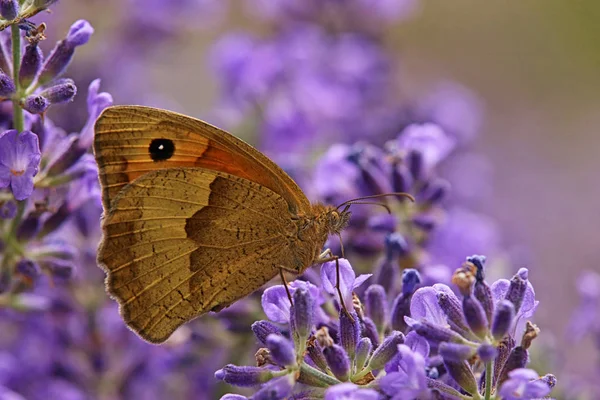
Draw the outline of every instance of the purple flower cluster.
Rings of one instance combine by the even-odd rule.
[[[448,200],[451,188],[450,182],[439,176],[438,167],[455,149],[459,140],[434,123],[410,124],[394,139],[386,143],[382,148],[361,141],[353,145],[339,144],[332,146],[316,164],[313,185],[314,196],[328,203],[338,204],[349,199],[399,192],[411,193],[415,198],[414,203],[405,198],[386,197],[385,204],[388,209],[374,206],[355,206],[349,228],[344,233],[344,244],[347,251],[362,254],[384,254],[375,270],[375,281],[388,289],[398,280],[392,279],[402,268],[416,268],[421,271],[426,282],[449,282],[451,274],[450,266],[459,263],[465,251],[492,252],[495,248],[496,230],[477,214],[450,206]],[[327,245],[336,249],[337,243],[333,241]]]
[[[252,329],[261,347],[256,353],[257,366],[227,365],[214,375],[226,383],[243,387],[260,387],[251,399],[318,398],[332,398],[336,395],[354,399],[376,399],[383,395],[393,399],[444,398],[480,399],[493,393],[500,399],[537,399],[549,394],[557,380],[551,374],[541,377],[532,370],[525,368],[528,362],[528,349],[540,330],[529,321],[537,306],[533,289],[527,278],[527,269],[522,269],[510,280],[501,279],[489,286],[484,279],[483,268],[485,257],[473,256],[455,272],[453,280],[462,296],[462,302],[448,286],[441,284],[417,288],[420,282],[418,271],[411,269],[403,270],[403,291],[390,304],[389,295],[381,285],[372,284],[360,299],[354,292],[370,275],[356,276],[346,259],[339,260],[340,298],[336,289],[336,263],[331,261],[321,267],[321,281],[319,286],[307,281],[295,281],[290,286],[291,300],[282,285],[266,289],[262,298],[263,309],[269,320],[254,322]],[[225,395],[223,399],[242,399],[242,395]],[[352,309],[342,308],[339,304],[352,304]]]

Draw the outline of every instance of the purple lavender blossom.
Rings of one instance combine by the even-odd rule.
[[[551,388],[548,383],[541,379],[539,375],[535,371],[530,369],[520,368],[521,369],[516,369],[509,373],[510,379],[505,382],[500,389],[499,393],[504,400],[530,400],[543,398],[551,392]]]
[[[0,133],[0,188],[11,187],[15,199],[19,200],[23,200],[27,198],[32,194],[34,186],[34,177],[38,172],[41,156],[37,135],[29,131],[25,131],[20,134],[15,130],[10,130]]]
[[[425,371],[425,359],[423,355],[410,349],[407,345],[402,344],[398,346],[399,350],[398,356],[394,359],[393,364],[386,366],[387,375],[383,377],[380,384],[383,392],[395,400],[411,398],[429,398],[430,392]]]
[[[340,259],[337,261],[339,264],[339,271],[340,279],[339,286],[343,302],[346,307],[350,307],[352,303],[352,294],[354,290],[365,282],[373,274],[362,274],[357,277],[349,262],[345,259]],[[324,264],[321,268],[321,279],[324,291],[334,296],[337,296],[337,292],[336,285],[338,284],[337,279],[337,272],[336,261],[332,261]]]

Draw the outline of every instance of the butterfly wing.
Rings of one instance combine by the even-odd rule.
[[[114,198],[125,185],[143,174],[160,169],[179,167],[198,167],[222,172],[250,180],[268,188],[282,197],[287,201],[290,211],[306,213],[310,208],[310,203],[295,182],[279,167],[264,155],[243,141],[207,123],[184,115],[164,110],[140,106],[114,106],[106,109],[97,120],[95,127],[94,151],[99,168],[104,208],[108,210]]]
[[[249,294],[274,277],[281,266],[293,267],[307,260],[296,260],[297,244],[292,244],[297,229],[290,217],[287,203],[282,197],[265,187],[244,179],[219,172],[195,168],[175,168],[147,173],[122,189],[112,202],[112,206],[103,223],[104,237],[99,250],[99,261],[107,273],[107,289],[119,303],[122,316],[129,327],[147,341],[164,342],[178,326],[210,310],[218,310]]]

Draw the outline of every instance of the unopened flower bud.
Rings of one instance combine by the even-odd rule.
[[[365,291],[365,303],[366,313],[373,321],[378,328],[379,332],[381,333],[385,327],[387,322],[387,299],[386,293],[383,287],[379,285],[372,285]]]
[[[23,108],[30,113],[35,114],[40,114],[46,111],[50,105],[50,102],[44,97],[40,95],[30,95],[24,100],[23,104]]]
[[[21,66],[19,72],[19,80],[21,87],[28,88],[36,77],[41,67],[43,60],[43,55],[41,50],[36,42],[27,45],[21,61]]]
[[[398,352],[398,345],[399,345],[404,343],[405,337],[402,333],[397,331],[393,331],[390,335],[386,337],[381,345],[377,347],[372,356],[369,362],[369,369],[375,370],[383,368],[387,362],[391,360]]]
[[[260,367],[244,366],[237,366],[230,364],[215,372],[215,378],[230,384],[243,387],[252,386],[269,381],[273,376],[273,372],[268,369]]]
[[[357,371],[362,370],[370,356],[372,349],[372,344],[369,338],[363,337],[359,342],[357,346],[356,354],[355,358]]]
[[[252,324],[251,328],[254,334],[257,339],[261,344],[266,345],[266,340],[269,335],[274,334],[280,334],[280,330],[277,326],[270,322],[265,320],[260,320]]]
[[[2,18],[8,21],[14,20],[17,16],[19,12],[19,5],[17,0],[0,0],[0,14]]]
[[[510,301],[506,300],[500,300],[497,305],[494,313],[491,331],[493,336],[495,340],[501,340],[508,332],[512,326],[515,313],[514,306]]]
[[[463,310],[465,317],[465,319],[473,333],[474,333],[481,339],[485,338],[488,331],[488,322],[486,317],[485,312],[479,301],[472,296],[465,296],[463,299]]]
[[[267,337],[266,344],[272,358],[278,365],[285,366],[290,366],[296,364],[296,358],[294,350],[292,344],[289,340],[278,334],[271,334]]]
[[[330,369],[336,378],[343,382],[349,380],[350,368],[350,360],[347,354],[341,346],[334,344],[324,348],[323,353]]]
[[[44,90],[40,95],[47,99],[50,104],[58,104],[68,102],[72,100],[76,94],[77,89],[74,83],[71,79],[65,79],[52,86]]]
[[[445,361],[461,362],[469,359],[476,354],[476,349],[470,346],[455,343],[441,342],[439,348],[439,353]]]
[[[352,359],[354,356],[358,341],[360,337],[360,324],[357,313],[353,312],[350,316],[345,310],[340,310],[339,321],[339,342],[340,344]]]
[[[467,361],[456,362],[447,360],[444,360],[444,364],[450,376],[458,383],[460,387],[468,393],[472,395],[478,391],[477,383],[472,371]]]
[[[13,81],[8,75],[1,71],[0,72],[0,97],[8,97],[14,93],[16,89]]]

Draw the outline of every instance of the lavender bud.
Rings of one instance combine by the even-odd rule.
[[[310,340],[307,347],[307,354],[308,356],[318,368],[324,371],[327,369],[327,363],[323,354],[322,349],[318,342],[315,340]]]
[[[477,383],[472,371],[469,366],[468,362],[464,361],[460,362],[456,362],[448,360],[444,360],[444,364],[449,374],[460,386],[463,389],[467,392],[472,395],[478,391]]]
[[[471,329],[479,338],[484,339],[488,331],[488,322],[486,317],[485,312],[482,307],[478,300],[471,296],[465,296],[463,299],[463,309],[465,318],[468,324]]]
[[[411,150],[407,156],[407,163],[411,174],[414,180],[417,181],[421,180],[424,176],[424,163],[423,154],[419,151],[415,150]]]
[[[23,108],[30,113],[35,114],[40,114],[46,111],[50,105],[49,101],[44,97],[40,95],[30,95],[24,100],[23,104]]]
[[[330,369],[336,378],[343,382],[349,380],[350,366],[350,360],[347,354],[342,347],[335,344],[331,345],[333,346],[326,347],[323,351],[325,358]]]
[[[557,383],[557,379],[554,375],[550,374],[543,375],[540,379],[547,384],[550,389],[551,387],[551,389],[555,387]]]
[[[374,346],[378,346],[379,342],[379,335],[377,329],[377,328],[374,323],[370,318],[366,317],[361,321],[363,322],[362,327],[362,332],[361,332],[363,337],[368,337],[371,341]]]
[[[15,217],[17,212],[17,206],[15,202],[11,200],[8,200],[0,205],[0,220],[9,219],[11,219]]]
[[[348,313],[341,310],[339,317],[339,323],[340,327],[339,332],[339,342],[341,345],[351,358],[353,358],[355,353],[357,344],[360,337],[360,324],[358,316],[354,311],[351,316]]]
[[[365,291],[365,303],[366,313],[373,321],[378,328],[380,333],[385,329],[387,318],[387,301],[385,289],[379,285],[372,285]]]
[[[441,178],[437,178],[429,183],[429,184],[423,195],[422,200],[430,204],[435,204],[439,203],[446,198],[449,192],[450,192],[451,186],[449,182]]]
[[[519,368],[524,368],[528,361],[528,351],[521,346],[517,346],[512,350],[507,359],[505,363],[499,376],[498,381],[497,387],[500,387],[504,381],[508,379],[508,374],[513,370]]]
[[[413,183],[413,179],[411,173],[405,164],[401,163],[394,163],[392,170],[392,176],[393,192],[409,192],[412,187]]]
[[[409,245],[405,239],[400,233],[395,232],[390,234],[386,235],[385,240],[385,248],[386,258],[390,259],[401,256],[405,255],[409,250]]]
[[[86,20],[79,20],[72,25],[66,38],[57,44],[48,57],[42,67],[39,79],[39,84],[45,84],[64,73],[72,58],[76,47],[85,44],[89,39],[94,31],[91,25]]]
[[[527,289],[527,269],[521,268],[518,273],[513,276],[510,282],[508,290],[506,294],[505,299],[513,303],[515,309],[515,313],[518,313],[522,304],[526,289]]]
[[[510,301],[506,300],[501,300],[497,304],[493,318],[492,327],[491,331],[493,336],[495,340],[500,340],[507,334],[510,329],[512,325],[515,313],[514,306]]]
[[[436,296],[438,301],[439,306],[446,315],[448,317],[448,321],[456,327],[461,331],[468,331],[469,329],[463,313],[463,310],[456,296],[451,296],[446,293],[442,291],[439,291]]]
[[[497,346],[497,355],[494,361],[494,368],[493,379],[494,385],[498,379],[509,356],[515,346],[515,341],[510,335],[506,335]]]
[[[357,371],[362,370],[366,364],[367,360],[368,360],[372,350],[372,344],[370,339],[364,336],[359,342],[357,346],[356,355],[355,359]]]
[[[16,89],[13,80],[7,75],[1,71],[0,72],[0,97],[8,97],[14,93]]]
[[[470,359],[472,357],[476,354],[476,350],[471,346],[453,343],[441,342],[439,348],[439,353],[445,361],[459,362]]]
[[[403,332],[407,331],[408,326],[405,321],[404,317],[406,316],[410,317],[410,305],[412,294],[407,295],[403,294],[399,294],[396,298],[393,304],[391,315],[391,325],[392,329]]]
[[[229,364],[223,368],[215,372],[215,378],[223,381],[229,384],[246,387],[252,386],[266,382],[273,378],[273,372],[266,368],[247,366],[237,366]]]
[[[0,14],[5,20],[10,21],[14,20],[17,16],[19,12],[19,5],[17,0],[0,0]]]
[[[415,291],[417,285],[421,283],[421,278],[419,272],[415,269],[410,268],[404,270],[402,276],[402,293],[406,295],[411,294],[412,295]]]
[[[452,330],[435,324],[431,322],[426,320],[422,320],[417,322],[412,325],[413,330],[418,334],[426,339],[430,342],[435,343],[446,342],[461,343],[465,343],[465,339],[460,335]]]
[[[44,90],[40,95],[46,98],[50,104],[58,104],[68,102],[72,100],[76,94],[77,89],[74,83],[71,79],[64,79],[56,84]]]
[[[466,261],[476,266],[477,270],[476,279],[479,281],[483,281],[485,277],[484,274],[484,265],[486,261],[486,257],[482,255],[473,255],[471,256],[466,258]]]
[[[266,341],[268,336],[272,334],[280,334],[280,331],[278,327],[272,323],[264,320],[260,320],[252,324],[251,328],[254,334],[257,339],[261,344],[266,345]]]
[[[270,352],[272,359],[279,365],[284,366],[288,366],[295,365],[296,359],[294,349],[292,345],[289,340],[278,334],[270,334],[267,338],[266,345]]]
[[[482,344],[477,350],[477,352],[480,358],[483,362],[487,362],[491,361],[495,359],[498,353],[498,350],[493,345],[487,344]]]
[[[474,287],[473,292],[474,297],[479,301],[485,312],[488,321],[491,321],[494,308],[494,300],[489,285],[485,281],[481,280],[476,280]]]
[[[392,333],[384,339],[383,343],[375,350],[369,362],[369,368],[372,370],[377,370],[383,368],[387,362],[391,360],[398,352],[398,345],[403,344],[405,339],[405,337],[403,333],[396,331],[392,331]]]
[[[27,45],[23,55],[19,72],[19,79],[20,85],[24,88],[28,88],[35,78],[40,70],[43,59],[43,54],[37,43],[34,42]]]
[[[303,347],[311,332],[312,322],[313,307],[312,305],[313,301],[308,291],[304,288],[299,288],[293,292],[293,305],[291,308],[291,317],[293,329],[293,336],[297,348]]]

